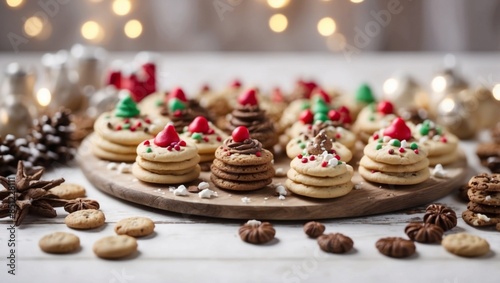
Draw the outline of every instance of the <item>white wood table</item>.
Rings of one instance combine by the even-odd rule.
[[[376,250],[375,243],[380,237],[393,236],[405,237],[404,228],[409,221],[422,219],[424,206],[412,210],[359,218],[321,221],[326,225],[326,232],[340,232],[354,239],[354,251],[346,255],[335,255],[322,252],[315,241],[307,238],[302,229],[303,222],[274,222],[277,240],[270,245],[256,246],[242,242],[238,235],[238,228],[244,221],[226,220],[183,215],[152,209],[126,202],[105,194],[93,187],[85,178],[76,163],[47,172],[43,178],[64,177],[67,181],[81,184],[86,187],[88,197],[99,201],[106,216],[106,225],[95,231],[74,231],[64,225],[65,211],[58,207],[58,218],[48,219],[28,217],[23,225],[15,230],[16,258],[15,275],[8,274],[9,232],[10,220],[0,219],[0,282],[110,282],[121,283],[144,282],[437,282],[442,283],[499,282],[500,232],[472,228],[459,219],[458,224],[451,232],[465,231],[487,238],[493,251],[487,256],[476,259],[461,258],[448,253],[439,245],[417,244],[417,254],[409,259],[399,260],[385,257]],[[328,86],[338,86],[352,92],[361,81],[372,82],[376,91],[380,91],[383,80],[397,70],[403,70],[426,82],[430,81],[433,72],[438,71],[442,60],[440,55],[397,54],[387,55],[365,55],[348,62],[344,57],[319,54],[167,54],[163,57],[160,80],[163,87],[185,86],[189,94],[205,82],[211,82],[220,87],[236,76],[246,82],[267,88],[277,85],[291,85],[297,77],[315,78]],[[155,235],[139,240],[139,253],[132,258],[116,261],[98,259],[92,252],[92,245],[99,238],[114,234],[113,227],[118,220],[130,216],[147,216],[154,220],[156,225]],[[38,240],[44,235],[56,231],[71,231],[80,237],[82,248],[78,253],[67,255],[53,255],[42,252],[38,247]],[[459,57],[464,75],[471,80],[490,80],[499,74],[493,55],[463,55]],[[469,160],[469,176],[484,171],[474,153],[477,141],[466,141],[461,144]],[[14,60],[38,63],[40,54],[4,54],[0,54],[0,66]],[[451,206],[459,216],[466,207],[454,194],[437,201]],[[112,54],[118,58],[131,58],[131,54]]]

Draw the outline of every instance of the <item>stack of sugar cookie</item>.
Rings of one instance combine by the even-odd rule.
[[[416,142],[412,141],[411,129],[405,123],[401,118],[396,118],[390,126],[385,129],[382,136],[375,135],[377,139],[367,144],[364,149],[364,155],[360,161],[359,170],[359,174],[366,180],[377,183],[396,185],[408,185],[417,184],[425,181],[429,178],[430,174],[428,166],[429,162],[427,158],[427,150]]]
[[[227,139],[227,135],[219,129],[217,128],[204,117],[202,116],[198,116],[191,122],[187,128],[187,131],[181,134],[182,138],[195,144],[198,150],[198,154],[200,155],[200,164],[207,163],[211,164],[215,157],[215,152],[220,145],[221,147],[223,140]]]
[[[458,158],[458,143],[459,141],[457,137],[451,133],[447,132],[430,120],[425,120],[424,122],[417,125],[415,129],[414,137],[419,140],[419,143],[423,146],[427,148],[430,166],[434,166],[438,164],[446,165],[455,162]]]
[[[165,184],[178,184],[190,182],[198,178],[200,173],[200,166],[198,165],[200,158],[197,152],[196,146],[190,142],[181,140],[173,125],[169,124],[153,139],[149,139],[142,142],[136,149],[138,155],[135,162],[132,167],[132,173],[139,180],[150,183]]]
[[[239,191],[245,191],[261,189],[270,184],[275,173],[274,168],[272,164],[273,156],[271,152],[263,148],[261,143],[258,140],[250,138],[250,133],[246,127],[241,126],[232,131],[232,136],[226,139],[223,143],[215,152],[215,159],[211,167],[211,180],[217,187],[228,190]]]
[[[482,227],[499,225],[500,229],[500,202],[500,174],[481,174],[471,178],[468,183],[468,189],[467,194],[470,200],[467,206],[467,210],[462,213],[463,220],[468,224],[475,227]]]
[[[329,154],[326,151],[319,155],[300,155],[293,159],[290,164],[291,169],[287,173],[288,178],[285,182],[286,187],[295,194],[315,198],[335,198],[343,196],[349,193],[353,187],[351,180],[353,173],[353,168],[349,165],[335,158],[333,154]]]
[[[136,148],[139,143],[146,139],[150,139],[162,129],[152,122],[150,118],[146,115],[140,115],[140,112],[136,104],[129,95],[125,95],[118,103],[114,111],[110,112],[106,112],[99,116],[94,125],[95,134],[90,139],[92,146],[92,152],[99,158],[112,161],[129,162],[133,162],[136,157]]]
[[[353,173],[353,168],[344,162],[340,161],[340,157],[336,154],[330,153],[332,143],[323,130],[315,137],[314,141],[309,143],[304,153],[293,158],[290,164],[291,169],[287,173],[286,187],[296,194],[316,198],[335,198],[345,195],[351,191],[353,187],[351,180]]]

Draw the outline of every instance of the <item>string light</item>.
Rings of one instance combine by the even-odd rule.
[[[112,4],[112,9],[114,13],[120,16],[123,16],[128,14],[131,10],[131,4],[130,0],[114,0]]]
[[[22,0],[6,0],[6,4],[10,7],[12,8],[16,8],[23,4],[24,1]]]
[[[318,22],[317,27],[319,34],[326,37],[332,35],[336,30],[336,25],[335,21],[331,18],[330,17],[327,17],[323,18]]]
[[[46,88],[42,88],[38,90],[36,96],[37,100],[40,105],[40,106],[45,107],[49,105],[51,101],[51,95],[50,91]]]
[[[91,41],[96,41],[94,42],[100,41],[104,37],[104,33],[101,27],[97,22],[93,21],[87,21],[82,25],[81,29],[81,33],[84,38]]]
[[[127,22],[124,27],[124,31],[126,36],[133,39],[139,37],[142,33],[142,29],[143,31],[142,25],[140,21],[134,19]]]
[[[272,31],[278,33],[285,31],[288,25],[288,20],[286,16],[282,14],[274,14],[269,20],[269,26]]]
[[[27,35],[31,37],[35,37],[39,35],[42,32],[43,28],[43,24],[42,20],[38,17],[34,16],[32,16],[25,21],[24,26],[24,31]]]
[[[290,0],[267,0],[268,5],[272,8],[273,8],[277,9],[286,7],[289,4]]]

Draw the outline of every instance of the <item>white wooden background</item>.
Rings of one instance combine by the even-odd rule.
[[[422,218],[424,206],[417,208],[417,213],[398,212],[359,218],[322,221],[326,226],[326,232],[341,232],[354,239],[354,251],[346,255],[334,255],[321,252],[315,240],[307,239],[302,229],[303,222],[274,222],[277,239],[269,245],[255,246],[242,242],[237,235],[238,228],[244,221],[225,220],[176,214],[132,204],[107,195],[94,188],[85,178],[75,164],[48,172],[44,178],[64,177],[67,181],[82,184],[87,188],[88,197],[99,201],[107,219],[105,226],[94,231],[77,231],[67,228],[64,223],[65,211],[58,208],[58,217],[53,219],[27,218],[24,224],[16,230],[16,276],[8,275],[7,258],[9,252],[8,241],[10,220],[0,219],[0,282],[109,282],[122,283],[145,282],[435,282],[444,283],[499,282],[500,232],[472,228],[459,219],[458,224],[450,233],[466,231],[484,237],[490,242],[492,251],[489,255],[476,259],[461,258],[448,253],[439,245],[417,244],[417,254],[409,259],[399,260],[385,257],[376,250],[375,242],[383,236],[406,236],[403,229],[408,221]],[[268,88],[277,85],[289,85],[298,77],[315,78],[329,86],[337,86],[352,92],[361,81],[369,81],[379,94],[383,80],[396,71],[406,71],[428,85],[433,73],[440,69],[442,56],[435,54],[420,55],[414,54],[363,55],[350,61],[341,56],[310,54],[164,54],[160,79],[163,87],[184,86],[188,92],[196,90],[203,82],[212,82],[221,87],[236,76],[246,82]],[[92,253],[92,245],[99,238],[114,234],[113,227],[118,220],[131,216],[148,216],[156,222],[155,235],[139,240],[139,254],[125,260],[113,261],[99,259]],[[500,74],[494,54],[470,55],[459,55],[463,75],[474,81],[492,81]],[[38,248],[38,240],[44,235],[56,231],[68,231],[80,236],[82,248],[78,253],[67,255],[52,255],[44,253]],[[469,159],[470,175],[483,170],[474,154],[477,141],[468,141],[461,143]],[[0,67],[13,60],[38,63],[40,54],[4,54],[0,54]],[[437,201],[451,206],[459,215],[467,207],[454,194]],[[130,58],[131,54],[113,54],[118,58]]]

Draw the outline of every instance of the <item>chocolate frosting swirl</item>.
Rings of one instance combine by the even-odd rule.
[[[231,118],[228,124],[228,129],[232,131],[239,126],[243,126],[247,127],[250,133],[265,132],[274,132],[274,127],[272,123],[266,116],[264,111],[260,109],[258,105],[253,106],[249,105],[239,106],[231,112]]]
[[[196,117],[194,112],[190,109],[179,110],[181,111],[181,115],[177,116],[173,112],[169,112],[167,108],[165,107],[161,109],[161,113],[163,116],[167,116],[169,117],[177,132],[182,133],[184,129],[184,127],[189,126],[192,120]]]
[[[333,140],[327,136],[325,131],[323,129],[313,140],[309,142],[306,149],[309,154],[314,155],[319,155],[323,153],[324,151],[328,151],[328,152],[332,149],[333,145]]]
[[[254,154],[258,152],[262,151],[262,145],[258,140],[254,139],[246,139],[242,142],[236,142],[231,138],[229,138],[224,141],[224,149],[226,149],[232,154],[236,153],[241,154]]]

